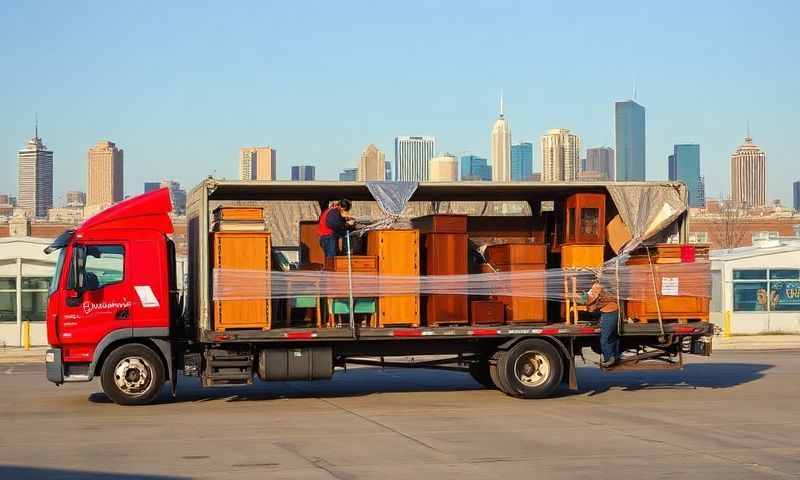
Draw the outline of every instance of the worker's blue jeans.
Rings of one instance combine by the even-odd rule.
[[[338,237],[331,235],[329,236],[324,236],[320,237],[320,245],[324,253],[325,257],[333,257],[337,255],[338,247]]]
[[[601,349],[604,361],[613,358],[619,358],[620,354],[620,342],[618,332],[618,312],[609,312],[607,313],[601,313],[600,320],[600,325],[601,329],[600,338]]]

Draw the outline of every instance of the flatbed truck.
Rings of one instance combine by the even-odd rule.
[[[169,192],[163,189],[124,200],[60,235],[47,250],[59,253],[48,301],[46,369],[48,380],[58,385],[100,378],[103,391],[117,404],[131,405],[152,403],[169,382],[174,396],[179,375],[200,377],[203,387],[242,385],[255,382],[328,379],[347,364],[404,365],[386,358],[437,356],[421,366],[436,367],[450,362],[463,366],[479,383],[519,398],[540,398],[552,395],[563,382],[577,389],[575,359],[587,347],[599,352],[599,326],[590,322],[575,324],[563,322],[525,325],[353,328],[346,324],[338,328],[297,327],[216,331],[213,327],[212,271],[209,238],[212,207],[229,203],[315,201],[322,206],[330,200],[344,197],[357,201],[374,201],[366,184],[353,182],[243,182],[208,179],[191,191],[187,213],[188,265],[184,292],[179,291]],[[634,354],[619,368],[681,368],[684,354],[710,355],[713,326],[707,322],[623,324],[622,347]],[[461,201],[524,201],[536,206],[551,200],[557,209],[565,195],[577,192],[609,192],[603,183],[545,184],[534,182],[500,184],[461,182],[457,184],[420,184],[411,200],[422,202]],[[686,237],[686,214],[679,217],[674,229],[683,241]],[[685,199],[685,186],[675,183],[672,188],[681,189]]]

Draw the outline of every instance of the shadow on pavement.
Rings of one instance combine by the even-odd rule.
[[[113,472],[101,472],[78,470],[39,468],[10,465],[0,465],[0,479],[29,480],[74,480],[78,479],[99,480],[108,480],[112,479],[129,480],[176,480],[190,477],[183,477],[156,475],[132,474],[128,474]]]
[[[329,398],[363,396],[382,393],[405,392],[440,392],[481,390],[486,389],[473,380],[469,373],[439,370],[388,368],[384,369],[369,367],[351,369],[346,372],[337,371],[333,379],[308,382],[263,382],[256,380],[253,385],[229,387],[201,388],[198,378],[180,377],[177,396],[173,400],[166,385],[157,403],[196,402],[223,400],[228,402],[243,401],[260,401],[293,398]],[[577,371],[580,390],[575,392],[562,388],[554,397],[565,397],[577,394],[596,395],[621,386],[622,390],[661,389],[728,388],[757,380],[773,365],[765,364],[733,363],[704,363],[686,365],[683,370],[667,371],[644,371],[604,373],[595,367],[579,367]],[[90,395],[89,400],[96,403],[112,403],[101,391]]]

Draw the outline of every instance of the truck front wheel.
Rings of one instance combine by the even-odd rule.
[[[543,398],[552,394],[560,386],[564,369],[560,354],[552,344],[542,339],[528,339],[520,342],[515,345],[503,355],[498,356],[497,367],[497,375],[501,384],[501,389],[506,393],[513,396],[523,398]]]
[[[110,399],[119,405],[140,405],[152,402],[159,393],[165,380],[165,368],[158,355],[152,350],[144,345],[138,344],[127,344],[113,350],[106,358],[101,370],[101,383],[103,390]]]

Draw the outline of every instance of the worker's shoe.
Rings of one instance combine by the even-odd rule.
[[[617,364],[619,360],[615,357],[611,357],[607,359],[605,359],[599,363],[600,367],[604,368],[608,368],[613,366]]]

